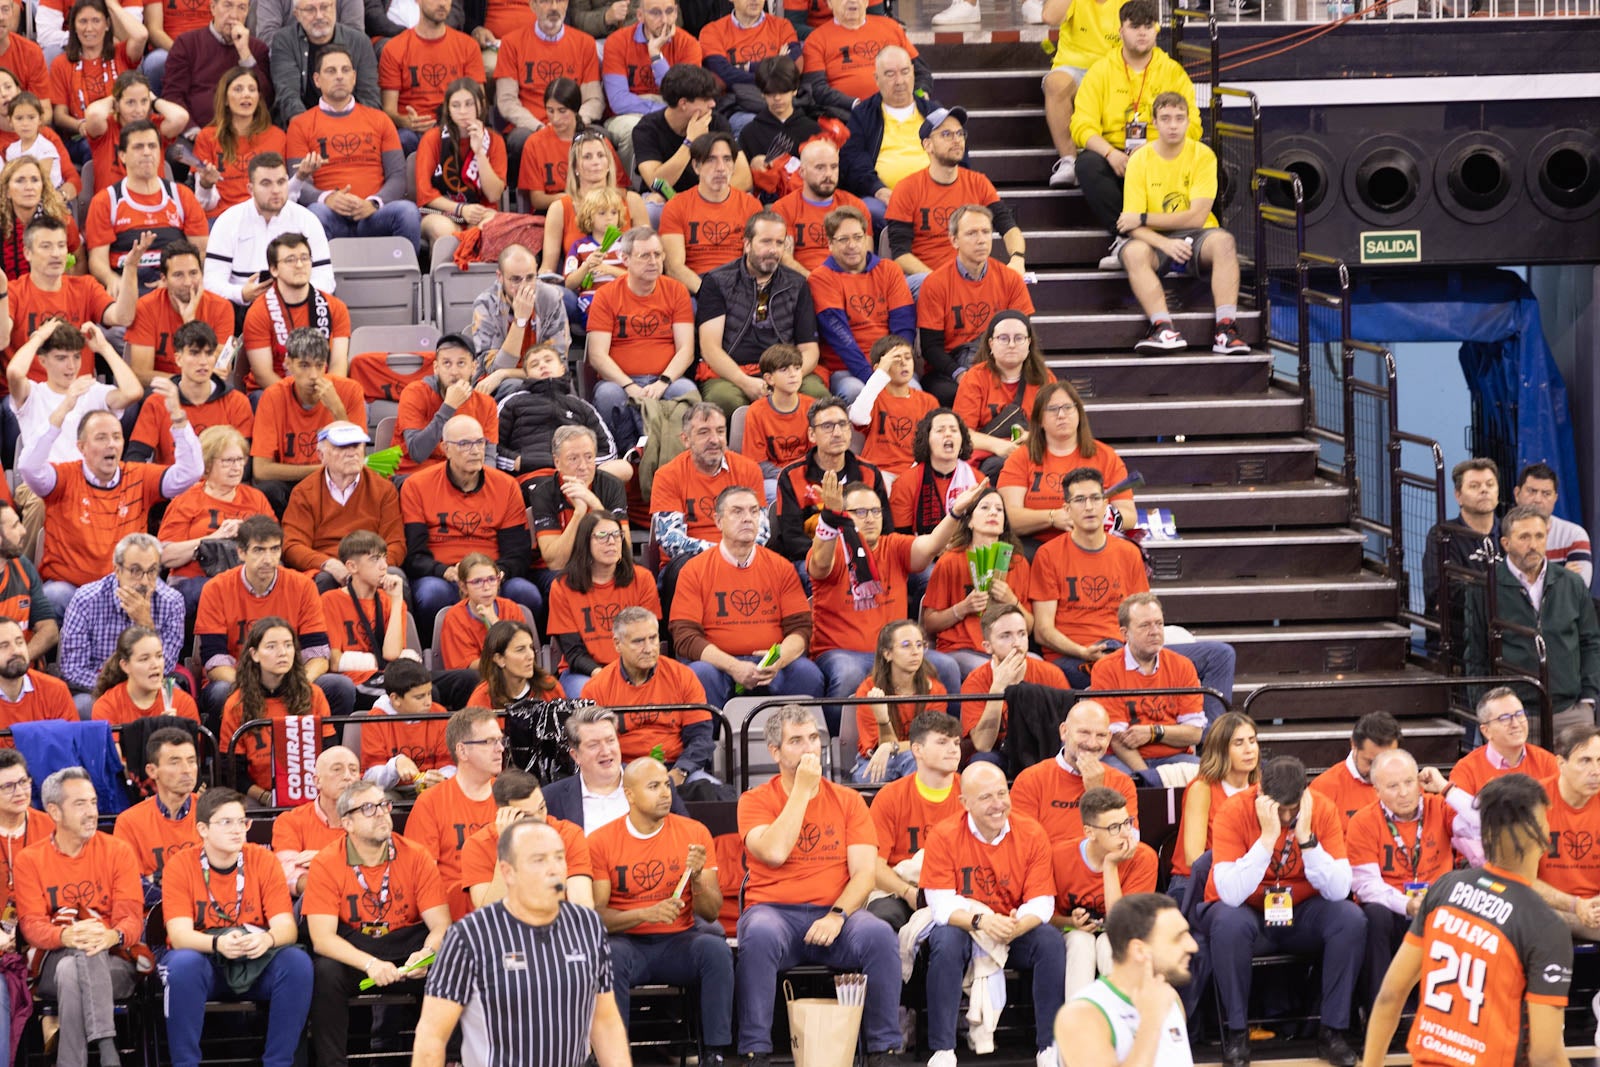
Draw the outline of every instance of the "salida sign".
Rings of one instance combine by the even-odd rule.
[[[1401,263],[1420,263],[1422,258],[1420,229],[1399,231],[1364,231],[1360,233],[1360,264]]]

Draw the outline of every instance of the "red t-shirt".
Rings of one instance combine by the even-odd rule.
[[[1041,386],[1021,382],[1003,383],[987,364],[977,362],[959,379],[952,409],[960,421],[974,432],[984,432],[1002,413],[1018,405],[1018,386],[1023,385],[1020,408],[1024,422],[1031,414],[1035,398]],[[975,449],[972,459],[977,463],[990,455],[988,451]]]
[[[589,309],[587,330],[590,334],[603,333],[610,335],[609,356],[625,374],[632,376],[654,375],[662,372],[675,356],[677,350],[673,327],[679,323],[693,325],[693,308],[687,288],[674,279],[662,276],[649,296],[640,296],[632,291],[625,279],[598,288]]]
[[[642,40],[642,25],[631,21],[606,37],[602,60],[602,76],[624,76],[627,80],[627,90],[636,95],[659,95],[661,91],[655,76],[648,47]],[[701,65],[703,56],[699,42],[686,31],[679,29],[661,50],[660,55],[669,67],[677,64]]]
[[[831,255],[831,247],[826,235],[824,222],[828,214],[842,207],[854,207],[869,219],[867,237],[870,242],[872,238],[870,215],[863,201],[853,194],[841,189],[835,191],[829,205],[819,205],[806,198],[803,189],[797,189],[774,202],[769,209],[784,218],[789,235],[793,241],[793,258],[809,271],[814,271]]]
[[[549,596],[548,633],[553,634],[578,634],[589,654],[603,666],[616,662],[618,655],[613,638],[612,624],[621,609],[632,606],[643,607],[659,619],[661,608],[654,576],[643,566],[633,565],[632,579],[627,585],[619,586],[615,582],[595,583],[587,594],[574,592],[563,575],[552,585]]]
[[[720,542],[721,536],[713,510],[716,498],[723,490],[735,485],[750,488],[765,505],[764,476],[759,465],[741,454],[729,451],[724,453],[724,465],[714,476],[706,477],[695,467],[691,453],[685,450],[657,470],[652,486],[650,510],[654,512],[678,512],[684,514],[689,536],[712,543]],[[603,293],[617,287],[607,287]]]
[[[923,711],[946,712],[946,707],[943,702],[931,701],[927,703],[910,702],[885,705],[896,736],[900,741],[908,740],[910,721]],[[858,754],[870,757],[879,742],[879,731],[875,715],[869,703],[860,703],[854,706],[858,731]],[[870,673],[859,685],[854,695],[859,698],[865,698],[877,685]],[[947,691],[936,676],[930,679],[929,696],[943,695]]]
[[[1073,840],[1084,836],[1079,804],[1086,789],[1082,775],[1063,767],[1058,755],[1027,768],[1018,774],[1011,792],[1013,810],[1034,819],[1043,825],[1053,841]],[[1114,768],[1106,767],[1102,784],[1119,792],[1126,798],[1130,816],[1138,826],[1137,792],[1131,778]]]
[[[207,219],[192,191],[185,185],[171,185],[163,180],[157,192],[149,194],[135,192],[124,184],[113,211],[110,188],[97,193],[91,201],[85,221],[85,240],[90,249],[113,245],[120,235],[151,230],[182,234],[190,238],[206,238],[209,232]],[[142,256],[141,267],[154,268],[159,265],[159,250],[153,247]],[[112,251],[109,257],[112,271],[121,269],[127,253]]]
[[[339,190],[348,186],[353,194],[365,198],[377,194],[384,182],[382,157],[385,152],[402,151],[395,125],[383,111],[358,104],[349,112],[334,116],[320,107],[314,107],[294,117],[288,126],[287,158],[298,159],[315,150],[327,160],[314,176],[315,187],[322,190]],[[481,81],[481,53],[472,45],[480,63],[479,76]]]
[[[680,571],[671,611],[671,622],[690,621],[703,632],[705,640],[728,654],[738,656],[763,653],[784,639],[783,619],[809,613],[810,607],[793,564],[776,553],[758,546],[748,567],[742,569],[729,562],[720,549],[713,548],[692,558]],[[700,649],[687,650],[679,639],[678,654],[686,659],[698,658]]]
[[[1055,601],[1055,628],[1070,640],[1086,645],[1102,640],[1122,640],[1117,620],[1118,607],[1127,596],[1150,589],[1142,557],[1137,547],[1121,536],[1110,535],[1102,549],[1090,551],[1077,545],[1070,536],[1059,537],[1040,548],[1034,557],[1029,589],[1034,603]]]
[[[808,806],[795,846],[783,864],[777,867],[769,866],[753,855],[748,856],[749,871],[745,894],[745,907],[761,903],[833,905],[849,880],[847,849],[858,844],[877,848],[877,835],[859,793],[823,779]],[[758,826],[770,826],[781,813],[789,797],[780,775],[742,794],[738,804],[739,833],[743,840]]]
[[[788,414],[777,412],[769,396],[759,398],[748,406],[740,453],[759,463],[771,463],[781,468],[804,457],[809,448],[807,413],[816,400],[803,394],[797,394],[798,405]]]
[[[918,328],[942,332],[945,348],[949,351],[978,340],[984,333],[993,315],[1005,310],[1016,310],[1031,316],[1035,309],[1022,278],[999,260],[990,258],[983,276],[977,280],[966,277],[953,257],[948,263],[936,269],[925,279],[918,303]]]
[[[136,305],[134,320],[125,333],[127,344],[154,348],[153,369],[156,375],[169,376],[179,374],[171,348],[171,340],[184,321],[165,288],[158,288],[140,298]],[[208,291],[201,294],[194,321],[210,324],[220,345],[234,335],[234,310],[230,301]]]
[[[969,596],[974,588],[971,570],[965,549],[953,549],[943,554],[934,565],[923,600],[923,607],[938,610],[949,609]],[[935,639],[937,650],[948,653],[959,650],[983,651],[980,615],[965,615],[951,626],[937,632]],[[1015,552],[1004,580],[1023,605],[1029,604],[1031,567],[1022,552]]]
[[[386,924],[390,932],[421,922],[423,913],[445,903],[444,892],[433,857],[420,846],[396,834],[391,840],[391,857],[372,868],[353,862],[344,839],[326,846],[311,862],[302,903],[302,915],[332,915],[341,923],[352,927],[380,923]],[[389,889],[385,899],[381,889],[387,872]],[[356,879],[358,868],[363,878]]]
[[[899,477],[913,464],[913,443],[918,422],[929,412],[941,406],[936,398],[913,386],[905,397],[893,396],[887,387],[876,396],[864,434],[864,442],[859,451],[859,458],[876,466],[883,472]]]
[[[951,817],[963,814],[965,810],[961,802],[958,782],[953,780],[941,799],[932,799],[925,795],[915,774],[909,774],[883,786],[873,798],[870,808],[870,814],[877,832],[880,857],[892,867],[915,854],[926,845],[928,836],[935,825]]]
[[[846,273],[820,265],[812,270],[808,279],[817,315],[829,310],[840,310],[845,313],[852,336],[863,357],[867,357],[877,340],[888,334],[890,310],[913,306],[913,301],[903,271],[893,260],[880,258],[875,261],[871,269],[861,273]],[[843,359],[831,345],[822,339],[820,367],[831,373],[845,370]]]
[[[224,161],[215,126],[203,127],[195,141],[195,156],[203,162],[213,163],[221,175],[216,187],[218,198],[216,206],[207,213],[213,221],[226,209],[252,198],[248,186],[248,166],[254,157],[263,152],[285,153],[287,146],[287,136],[281,128],[270,126],[259,134],[236,140],[233,158]],[[96,161],[97,184],[100,164]]]
[[[1076,449],[1065,455],[1056,455],[1046,448],[1041,463],[1033,464],[1026,446],[1017,448],[1007,458],[995,483],[997,488],[1024,487],[1023,506],[1031,509],[1048,510],[1063,507],[1065,499],[1063,478],[1073,470],[1082,467],[1091,467],[1101,472],[1104,488],[1110,488],[1128,477],[1126,466],[1114,449],[1096,439],[1094,456],[1084,457]],[[1042,545],[1061,536],[1062,531],[1049,528],[1033,535]],[[1134,499],[1132,490],[1123,490],[1110,497],[1111,502]]]
[[[208,879],[200,864],[200,851],[191,851],[169,866],[162,882],[163,914],[168,917],[183,915],[192,917],[197,931],[218,930],[243,924],[265,929],[273,917],[280,915],[293,916],[293,906],[282,866],[270,850],[260,844],[246,843],[239,861],[245,891],[238,893],[240,881],[233,873],[221,874],[213,871]]]
[[[81,119],[88,105],[110,94],[116,80],[121,74],[137,68],[138,64],[129,55],[126,42],[118,42],[111,57],[107,59],[82,59],[76,64],[68,60],[64,54],[57,55],[51,62],[48,96],[52,103],[65,105],[73,119]]]
[[[1074,909],[1083,908],[1094,918],[1103,920],[1108,910],[1105,893],[1104,870],[1096,871],[1090,869],[1083,855],[1086,840],[1056,842],[1052,850],[1052,863],[1056,893],[1056,914],[1069,918]],[[1118,865],[1117,874],[1122,895],[1155,892],[1159,865],[1156,853],[1147,845],[1140,843],[1135,846],[1134,854]]]

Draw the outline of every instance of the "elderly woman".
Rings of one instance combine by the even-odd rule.
[[[262,492],[242,483],[248,460],[248,444],[243,434],[227,424],[208,427],[200,436],[205,477],[169,503],[157,534],[162,544],[161,565],[169,571],[169,580],[183,595],[191,624],[207,574],[199,558],[202,544],[211,541],[223,553],[231,552],[240,521],[253,515],[273,515],[272,507]]]

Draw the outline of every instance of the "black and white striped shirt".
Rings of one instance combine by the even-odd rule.
[[[449,929],[427,978],[426,994],[463,1005],[463,1062],[484,1067],[575,1067],[586,1060],[596,997],[612,989],[612,965],[606,933],[598,914],[586,908],[562,902],[557,918],[546,926],[534,926],[515,918],[501,902],[473,912]]]

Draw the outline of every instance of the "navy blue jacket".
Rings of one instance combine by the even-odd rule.
[[[584,826],[581,783],[581,775],[576,774],[544,786],[542,791],[549,816],[569,821],[580,827]],[[672,813],[688,817],[689,812],[675,785],[672,789]]]
[[[871,197],[886,184],[876,175],[876,162],[880,151],[884,129],[881,94],[875,94],[851,110],[848,125],[850,136],[841,150],[841,187],[861,197]],[[925,115],[942,105],[927,96],[916,96],[913,101],[920,114]],[[962,165],[969,165],[968,159],[964,156]]]

